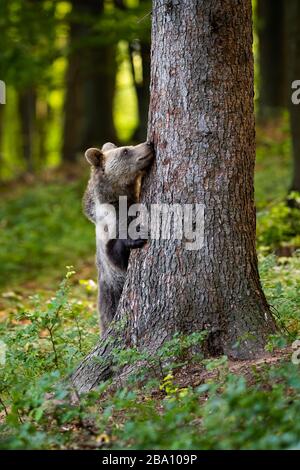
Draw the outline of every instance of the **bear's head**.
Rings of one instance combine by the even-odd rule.
[[[133,184],[138,175],[149,166],[152,161],[154,156],[151,144],[146,142],[135,146],[128,146],[118,147],[111,143],[106,143],[101,150],[96,148],[91,148],[86,151],[85,156],[90,165],[92,166],[94,175],[98,175],[102,179],[103,177],[113,185],[122,187]]]

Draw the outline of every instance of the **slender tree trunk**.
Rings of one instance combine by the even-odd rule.
[[[70,55],[68,61],[68,66],[66,78],[66,94],[64,108],[64,122],[63,141],[62,158],[64,162],[72,162],[76,160],[76,156],[80,149],[81,133],[83,114],[83,100],[81,72],[81,56],[73,51]],[[72,42],[73,33],[71,27],[70,41]]]
[[[134,79],[138,102],[139,123],[138,127],[135,132],[134,137],[136,141],[140,142],[144,140],[147,134],[148,118],[149,109],[150,91],[150,51],[151,47],[150,44],[143,40],[140,44],[140,52],[142,64],[143,73],[142,82],[140,83],[135,80]],[[133,71],[133,77],[134,75],[134,69]]]
[[[114,346],[137,347],[152,354],[176,332],[189,333],[205,329],[208,335],[204,350],[210,356],[225,354],[232,358],[245,359],[257,356],[263,352],[266,339],[276,328],[259,281],[255,243],[255,212],[253,192],[255,149],[251,0],[181,1],[153,0],[151,90],[149,139],[154,142],[156,153],[156,166],[145,182],[143,201],[154,203],[205,204],[204,245],[201,249],[189,251],[185,246],[186,240],[153,240],[142,250],[131,255],[127,277],[117,314],[122,326],[118,329],[118,322],[110,327],[106,336],[73,374],[73,382],[79,391],[85,391],[112,375],[111,363]]]
[[[113,117],[113,103],[115,91],[116,65],[116,49],[114,45],[107,44],[105,45],[90,46],[85,54],[83,72],[84,119],[83,124],[81,150],[85,149],[92,146],[102,146],[104,142],[109,141],[116,142],[116,135]]]
[[[45,167],[47,163],[47,158],[46,142],[47,130],[49,122],[49,112],[48,105],[44,97],[38,96],[37,101],[37,158],[38,156],[37,165],[39,170]]]
[[[133,140],[137,142],[141,142],[144,141],[147,134],[149,108],[150,92],[150,53],[151,49],[149,33],[148,36],[144,30],[143,37],[129,45],[129,49],[131,65],[132,75],[137,97],[138,107],[138,125],[134,133]],[[139,52],[142,66],[142,80],[140,81],[136,79],[136,71],[134,65],[134,54]],[[122,10],[127,10],[123,0],[115,0],[115,6]],[[144,0],[140,0],[139,3],[145,7],[148,2]]]
[[[2,149],[3,141],[3,135],[4,117],[4,105],[2,104],[0,104],[0,182],[2,178],[3,162],[3,147]]]
[[[151,67],[150,60],[151,46],[150,41],[144,31],[143,37],[139,42],[140,54],[142,66],[142,81],[138,82],[135,78],[134,67],[133,70],[133,74],[137,97],[138,105],[139,123],[134,135],[134,139],[138,142],[140,142],[144,140],[147,133],[148,121],[149,108],[150,94],[150,75]],[[146,8],[147,0],[140,0],[140,4]],[[133,50],[131,55],[133,55]]]
[[[289,28],[289,69],[290,73],[289,80],[290,83],[289,90],[292,94],[291,85],[294,80],[300,80],[300,4],[299,0],[290,0],[288,8],[288,16],[287,16]],[[300,192],[300,105],[294,105],[290,97],[290,117],[292,140],[293,164],[293,176],[291,190]]]
[[[103,0],[72,0],[73,7],[70,28],[70,44],[71,50],[66,80],[65,116],[63,146],[63,161],[75,162],[77,154],[82,152],[88,147],[99,145],[108,140],[115,141],[116,135],[113,120],[113,101],[115,86],[115,49],[113,45],[101,43],[106,38],[101,38],[95,41],[94,33],[91,25],[91,21],[102,15],[104,4]]]
[[[258,0],[258,7],[257,11],[258,21],[259,51],[260,76],[259,99],[259,115],[262,120],[280,115],[283,108],[287,107],[288,99],[287,74],[287,37],[285,27],[285,0]]]
[[[34,144],[36,129],[36,90],[33,88],[27,88],[26,90],[20,91],[19,96],[19,111],[21,123],[21,134],[22,141],[23,155],[25,162],[26,166],[26,170],[31,174],[34,170],[34,155],[35,151]]]
[[[124,4],[124,0],[114,0],[114,3],[115,7],[119,8],[121,10],[126,10],[126,5]]]

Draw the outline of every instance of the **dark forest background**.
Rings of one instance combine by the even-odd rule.
[[[125,143],[145,140],[147,124],[150,76],[150,44],[151,2],[147,0],[74,0],[70,1],[50,0],[1,0],[0,7],[1,46],[0,65],[0,78],[7,83],[7,105],[0,108],[0,180],[5,181],[17,178],[27,173],[35,173],[64,164],[77,162],[85,149],[90,146],[99,145],[106,141]],[[291,104],[292,82],[300,77],[299,62],[299,1],[269,0],[257,0],[253,2],[254,12],[254,49],[256,64],[256,108],[259,125],[270,123],[279,129],[285,127],[291,137],[290,158],[295,158],[294,172],[291,176],[290,188],[300,190],[300,146],[299,142],[300,108]]]
[[[106,141],[123,142],[145,140],[147,122],[150,76],[150,26],[151,2],[144,0],[115,1],[97,0],[47,1],[23,0],[1,1],[0,8],[1,46],[0,77],[7,85],[7,106],[1,106],[0,126],[1,130],[1,181],[16,178],[25,173],[36,173],[63,163],[75,163],[84,150],[91,145],[101,145]]]

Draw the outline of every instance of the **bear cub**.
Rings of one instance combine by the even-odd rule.
[[[101,334],[104,334],[115,315],[125,280],[129,257],[131,249],[141,248],[147,241],[143,239],[134,240],[130,238],[118,239],[119,223],[119,197],[127,195],[127,206],[137,203],[141,176],[150,165],[154,157],[151,144],[146,142],[135,146],[118,147],[111,143],[106,143],[101,149],[91,148],[86,151],[85,156],[91,167],[91,174],[83,200],[83,206],[84,212],[88,219],[96,225],[96,263],[98,271],[98,309],[100,317]]]

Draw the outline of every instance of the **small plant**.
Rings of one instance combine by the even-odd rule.
[[[164,377],[160,386],[160,390],[164,391],[167,397],[171,399],[172,399],[177,396],[181,398],[183,398],[188,393],[188,389],[186,388],[180,388],[174,384],[174,377],[172,373],[171,372],[166,376]]]
[[[87,351],[95,340],[95,334],[88,334],[88,326],[91,320],[86,317],[79,305],[69,300],[70,288],[70,281],[75,272],[72,267],[68,267],[66,275],[54,296],[44,304],[37,295],[31,299],[33,308],[25,310],[21,309],[15,319],[8,318],[5,322],[0,323],[0,337],[5,339],[6,349],[6,361],[0,368],[0,405],[6,416],[6,422],[3,426],[4,434],[9,434],[15,429],[18,435],[13,442],[13,447],[22,448],[27,446],[26,441],[35,442],[34,446],[39,445],[40,439],[49,442],[38,429],[47,411],[47,401],[45,397],[49,392],[53,393],[54,388],[68,373]],[[70,391],[67,386],[58,385],[55,394],[55,399],[62,400]]]
[[[258,224],[257,222],[258,231],[257,235],[259,248],[269,253],[276,249],[279,251],[285,251],[289,252],[289,247],[294,250],[300,247],[300,211],[297,202],[300,196],[296,193],[290,194],[288,199],[290,202],[288,205],[286,200],[279,201],[268,206],[258,213]],[[294,206],[291,205],[291,201],[295,202]]]

